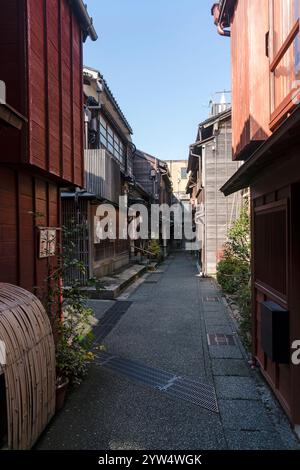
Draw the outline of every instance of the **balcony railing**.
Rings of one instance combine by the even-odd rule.
[[[120,165],[105,149],[97,149],[95,150],[85,150],[85,189],[99,198],[107,200],[117,204],[120,193],[121,186],[120,179]]]

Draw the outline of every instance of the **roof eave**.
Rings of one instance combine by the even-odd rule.
[[[300,105],[294,110],[294,111],[277,129],[250,157],[237,171],[222,187],[221,190],[226,197],[238,191],[249,187],[255,179],[259,176],[260,172],[280,158],[281,154],[280,148],[285,146],[288,142],[290,146],[293,140],[298,142],[299,138],[300,124]]]
[[[70,0],[71,6],[72,6],[80,21],[82,29],[84,33],[84,43],[88,36],[90,37],[92,41],[97,41],[98,37],[97,33],[94,27],[92,18],[89,15],[86,6],[83,2],[82,0]]]
[[[21,130],[23,126],[24,123],[28,122],[27,118],[21,114],[8,104],[2,104],[4,103],[0,104],[0,121],[3,121],[7,127],[8,126],[13,127],[19,130]]]
[[[228,19],[231,19],[233,14],[235,5],[237,1],[238,0],[221,0],[220,3],[220,17],[219,21],[221,22],[225,20],[226,15]]]

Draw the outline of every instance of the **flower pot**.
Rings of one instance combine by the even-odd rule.
[[[67,378],[63,378],[57,383],[56,390],[56,412],[57,412],[63,408],[65,401],[67,391],[69,384],[69,379]]]

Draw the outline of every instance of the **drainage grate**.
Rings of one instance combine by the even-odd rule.
[[[218,406],[214,387],[208,384],[204,384],[195,379],[177,376],[171,373],[158,369],[153,368],[140,363],[119,357],[113,355],[102,351],[95,360],[96,364],[125,376],[140,384],[145,385],[158,390],[174,398],[180,399],[201,407],[213,412],[218,413]]]
[[[229,334],[208,334],[207,337],[209,346],[235,346],[235,343],[234,336]]]
[[[203,297],[203,302],[220,302],[220,301],[219,297]]]
[[[127,301],[116,301],[114,305],[107,310],[103,317],[99,322],[99,325],[96,326],[93,331],[95,339],[95,342],[99,342],[103,340],[113,329],[117,324],[121,318],[126,312],[129,308],[133,302]]]

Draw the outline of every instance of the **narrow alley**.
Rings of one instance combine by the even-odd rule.
[[[52,421],[37,444],[38,449],[136,450],[169,449],[204,449],[299,449],[299,445],[285,416],[256,370],[252,370],[236,332],[236,328],[222,295],[213,280],[200,278],[197,271],[195,260],[186,252],[177,252],[165,260],[155,272],[148,274],[132,288],[115,301],[90,301],[100,322],[94,331],[98,343],[107,346],[104,353],[99,352],[91,367],[87,378],[79,388],[72,392],[64,408]]]

